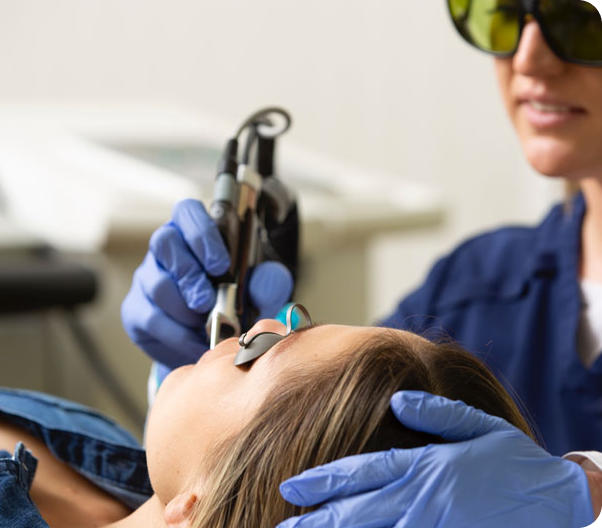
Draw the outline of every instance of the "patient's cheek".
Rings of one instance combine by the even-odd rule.
[[[266,362],[258,362],[248,372],[233,366],[235,351],[230,355],[216,355],[210,360],[177,369],[166,378],[159,390],[148,420],[146,436],[147,459],[150,479],[155,492],[164,505],[202,478],[201,471],[208,455],[221,443],[238,434],[255,416],[273,387],[275,377],[274,366]]]
[[[166,380],[167,385],[161,388],[148,420],[146,435],[147,460],[150,479],[153,489],[163,504],[166,504],[192,484],[196,484],[202,477],[203,462],[214,447],[231,436],[237,434],[255,414],[254,401],[252,397],[242,397],[237,391],[237,385],[233,383],[216,386],[205,383],[195,375],[188,375],[185,370],[182,374]]]

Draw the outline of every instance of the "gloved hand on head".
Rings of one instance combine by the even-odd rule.
[[[314,512],[282,522],[277,528],[508,528],[584,528],[594,521],[592,502],[585,472],[575,463],[551,455],[537,445],[525,434],[504,420],[490,415],[459,402],[422,392],[404,391],[393,396],[391,406],[399,421],[409,428],[441,436],[452,443],[366,454],[349,457],[307,471],[281,484],[281,493],[286,500],[299,506],[323,505]]]
[[[171,221],[157,229],[151,237],[148,251],[142,263],[135,272],[131,288],[122,304],[121,313],[124,328],[131,339],[155,360],[171,368],[195,362],[208,349],[208,341],[204,327],[207,316],[215,304],[216,296],[210,277],[217,277],[226,272],[230,264],[230,257],[217,228],[200,201],[189,199],[177,203],[174,207]],[[289,299],[293,286],[292,276],[285,266],[276,262],[266,262],[257,266],[250,277],[249,292],[251,302],[259,310],[261,318],[274,317],[278,311]]]

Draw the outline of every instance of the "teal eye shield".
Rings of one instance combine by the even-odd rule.
[[[307,326],[312,324],[311,318],[306,308],[297,302],[289,306],[286,313],[286,334],[280,334],[273,332],[262,332],[254,335],[247,339],[248,335],[247,333],[242,334],[239,339],[240,348],[235,358],[234,365],[241,366],[251,362],[263,355],[278,343],[290,335],[295,330],[303,326]],[[299,317],[299,311],[302,316],[304,317]]]

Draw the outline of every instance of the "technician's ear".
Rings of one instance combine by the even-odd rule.
[[[190,528],[191,515],[193,511],[194,506],[197,501],[197,496],[191,492],[182,493],[174,497],[166,506],[164,514],[164,519],[168,528]]]

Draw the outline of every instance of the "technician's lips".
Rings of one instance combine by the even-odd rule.
[[[575,120],[583,116],[588,112],[583,108],[554,98],[544,97],[530,97],[526,96],[518,99],[519,106],[524,112],[526,118],[533,127],[543,129],[556,127]]]

